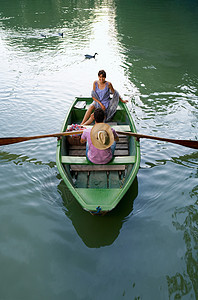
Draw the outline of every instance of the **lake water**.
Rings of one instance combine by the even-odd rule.
[[[56,138],[51,138],[4,146],[0,150],[0,300],[30,300],[127,299],[198,299],[198,151],[173,144],[141,139],[141,165],[135,182],[116,209],[104,217],[94,217],[81,209],[62,181],[55,164]],[[139,133],[171,138],[197,139],[198,100],[198,3],[194,0],[139,1],[135,0],[63,0],[57,1],[1,0],[0,9],[0,136],[28,136],[59,132],[67,110],[76,96],[90,96],[93,81],[97,79],[98,70],[106,69],[107,78],[125,99],[129,100],[129,107]],[[85,60],[83,55],[98,53],[96,59]]]

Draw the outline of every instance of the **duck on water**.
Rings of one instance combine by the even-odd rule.
[[[85,57],[87,59],[89,59],[94,58],[95,60],[95,56],[99,54],[97,53],[96,53],[93,55],[86,54]]]

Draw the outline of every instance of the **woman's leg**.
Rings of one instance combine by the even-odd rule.
[[[89,118],[91,114],[95,107],[92,103],[86,112],[83,119],[81,123],[81,125],[84,125],[85,123]],[[87,123],[86,125],[88,125]]]
[[[90,125],[94,120],[94,113],[92,113],[90,117],[83,125]]]

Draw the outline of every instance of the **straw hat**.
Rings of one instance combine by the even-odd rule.
[[[90,135],[92,143],[97,149],[104,150],[108,148],[113,144],[114,140],[114,136],[111,128],[108,124],[104,123],[97,123],[92,127]]]

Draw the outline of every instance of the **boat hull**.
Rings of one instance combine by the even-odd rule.
[[[56,163],[60,174],[65,183],[75,198],[84,209],[94,214],[103,214],[114,209],[121,200],[133,182],[138,172],[140,161],[140,149],[139,142],[133,137],[122,136],[115,152],[115,157],[108,165],[95,165],[89,162],[85,156],[85,146],[71,146],[68,142],[65,137],[57,142]],[[62,129],[63,133],[72,124],[79,124],[81,121],[87,108],[90,104],[92,100],[91,98],[76,98],[67,113]],[[136,132],[135,126],[130,113],[126,105],[121,103],[118,108],[110,124],[115,130],[128,131]]]

